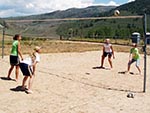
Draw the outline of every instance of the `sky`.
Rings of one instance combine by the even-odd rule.
[[[34,15],[38,14],[49,13],[58,10],[65,10],[69,8],[84,8],[89,6],[102,5],[106,6],[113,5],[117,6],[130,2],[135,1],[133,0],[0,0],[0,18],[9,17],[23,16]]]

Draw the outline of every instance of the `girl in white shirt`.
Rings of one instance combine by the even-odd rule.
[[[32,88],[33,79],[35,76],[35,70],[36,66],[40,61],[40,54],[39,56],[40,50],[41,48],[37,46],[36,46],[33,53],[30,55],[31,56],[27,58],[22,61],[21,61],[19,65],[22,72],[24,76],[22,83],[22,90],[23,90],[27,91],[25,92],[29,94],[32,93],[31,86]],[[27,89],[25,85],[28,78],[29,78],[28,86]]]
[[[108,55],[108,61],[110,65],[111,68],[113,68],[111,59],[112,55],[114,59],[115,58],[114,55],[114,51],[112,45],[111,43],[110,45],[110,39],[106,39],[104,44],[103,47],[103,52],[101,62],[101,66],[99,67],[104,68],[103,66],[104,62],[104,60]]]

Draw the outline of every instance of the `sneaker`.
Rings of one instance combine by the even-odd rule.
[[[34,92],[31,90],[26,90],[25,92],[28,94],[32,94]]]
[[[100,69],[105,69],[105,67],[101,66],[100,65]]]

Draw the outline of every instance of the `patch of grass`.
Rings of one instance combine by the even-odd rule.
[[[42,53],[52,53],[69,52],[76,52],[93,51],[98,51],[102,50],[103,41],[99,42],[100,41],[96,41],[96,43],[91,41],[86,42],[85,40],[83,41],[72,41],[58,40],[42,39],[31,39],[27,40],[22,40],[21,43],[21,50],[23,54],[27,54],[32,52],[34,47],[37,46],[41,46],[42,48]],[[4,49],[4,53],[5,55],[9,55],[10,53],[12,41],[12,37],[11,39],[10,36],[7,36],[5,39]],[[113,44],[114,51],[117,52],[129,52],[129,51],[131,47],[127,45],[119,45]],[[1,44],[1,40],[0,42]],[[140,48],[142,47],[138,47]],[[143,49],[139,49],[141,50]]]

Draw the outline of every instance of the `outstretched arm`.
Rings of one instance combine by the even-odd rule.
[[[132,54],[130,52],[129,57],[129,61],[133,60],[132,59]]]
[[[37,60],[33,65],[33,75],[35,75],[36,65],[38,64]]]

